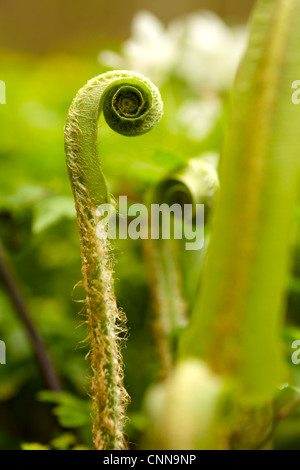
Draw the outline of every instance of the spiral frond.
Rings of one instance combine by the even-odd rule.
[[[102,110],[106,121],[111,128],[120,134],[130,136],[140,135],[152,129],[160,119],[162,114],[162,102],[157,88],[148,80],[140,75],[125,71],[109,72],[92,79],[79,91],[70,108],[65,128],[65,148],[67,165],[75,202],[80,241],[83,281],[86,292],[86,310],[90,344],[90,352],[89,356],[92,370],[91,396],[93,403],[93,430],[95,449],[111,450],[125,449],[126,445],[123,431],[126,406],[129,398],[123,384],[123,365],[120,351],[121,337],[124,333],[126,320],[125,314],[118,309],[114,293],[113,269],[110,254],[110,246],[107,236],[107,227],[99,215],[98,206],[107,203],[110,199],[106,181],[101,168],[98,153],[98,119]]]

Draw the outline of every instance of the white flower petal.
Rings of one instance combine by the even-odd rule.
[[[106,50],[102,50],[98,55],[98,59],[99,63],[103,64],[103,65],[118,69],[119,68],[123,68],[124,66],[124,59],[118,54],[112,51]]]

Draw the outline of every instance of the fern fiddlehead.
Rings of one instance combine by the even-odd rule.
[[[184,249],[185,239],[181,240],[172,239],[168,240],[161,239],[157,240],[147,239],[144,243],[144,252],[149,274],[149,284],[154,314],[153,324],[157,351],[162,367],[161,378],[168,376],[172,369],[174,362],[178,339],[183,329],[187,324],[190,298],[199,278],[198,266],[200,262],[195,263],[195,259],[199,260],[203,255],[198,252],[192,251],[192,255]],[[152,188],[148,198],[148,204],[166,204],[171,207],[175,204],[180,205],[183,211],[187,211],[187,204],[191,206],[193,215],[197,214],[197,204],[205,204],[205,214],[210,211],[218,185],[218,177],[215,168],[202,157],[190,159],[187,164],[168,174]],[[188,264],[186,272],[182,273],[184,264]],[[192,277],[195,285],[190,287]],[[197,265],[197,269],[192,269],[193,264]]]
[[[110,198],[104,175],[101,168],[98,153],[97,134],[98,120],[102,110],[107,124],[117,132],[126,136],[136,136],[145,133],[153,128],[161,118],[163,107],[159,92],[151,82],[142,76],[129,71],[116,71],[106,73],[90,80],[78,93],[70,107],[65,128],[65,149],[67,166],[75,202],[80,241],[83,281],[86,292],[86,309],[90,343],[90,359],[92,372],[91,395],[93,402],[93,428],[94,444],[96,449],[122,449],[126,447],[123,430],[125,415],[125,409],[128,399],[123,383],[123,370],[119,336],[124,329],[125,315],[118,310],[114,293],[113,274],[112,265],[109,254],[110,246],[107,236],[107,225],[101,219],[101,213],[98,209],[101,204],[109,203]]]

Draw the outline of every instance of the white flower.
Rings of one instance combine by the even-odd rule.
[[[178,29],[171,26],[167,29],[152,13],[145,11],[140,11],[134,18],[132,26],[132,35],[130,39],[123,44],[121,57],[112,52],[104,51],[99,54],[99,61],[104,64],[113,67],[129,69],[147,76],[157,84],[163,83],[168,77],[178,58],[178,41],[180,33]]]
[[[234,29],[229,27],[218,17],[214,14],[209,12],[201,12],[187,16],[185,23],[185,30],[183,38],[182,50],[177,63],[176,72],[178,76],[184,79],[193,86],[220,89],[229,87],[232,82],[243,51],[245,47],[245,31],[242,27]]]
[[[108,50],[104,50],[100,52],[98,56],[98,60],[101,64],[105,65],[114,69],[121,69],[126,68],[124,59],[118,54],[112,51]]]
[[[122,45],[121,55],[108,51],[102,51],[99,55],[99,61],[103,64],[115,68],[123,68],[132,70],[148,76],[158,85],[164,83],[172,73],[187,82],[193,89],[206,88],[222,89],[228,88],[231,84],[246,43],[245,27],[230,28],[215,14],[205,11],[191,14],[171,22],[167,27],[150,12],[141,11],[135,17],[133,21],[131,38]]]
[[[220,116],[222,109],[222,103],[220,99],[217,95],[210,95],[198,100],[188,100],[184,102],[182,106],[178,109],[177,120],[180,127],[191,140],[200,141],[208,135],[213,129]]]

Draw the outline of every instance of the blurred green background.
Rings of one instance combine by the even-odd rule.
[[[78,316],[84,294],[80,287],[73,288],[81,280],[79,243],[73,202],[65,162],[63,144],[63,129],[68,108],[78,89],[94,76],[113,68],[131,69],[146,75],[160,88],[165,107],[165,115],[158,127],[148,135],[131,139],[114,134],[101,119],[99,124],[101,161],[111,192],[116,196],[127,195],[130,201],[143,201],[148,190],[166,174],[194,157],[205,154],[216,163],[220,150],[228,112],[229,96],[235,71],[246,41],[246,30],[244,25],[254,1],[219,0],[159,1],[58,0],[39,2],[35,0],[6,2],[0,0],[0,79],[6,83],[6,105],[0,105],[0,238],[5,260],[25,300],[28,311],[49,352],[65,393],[57,395],[47,392],[27,332],[5,289],[0,285],[0,337],[7,345],[7,365],[0,365],[0,449],[30,448],[30,442],[63,449],[91,445],[86,354],[88,350],[83,316]],[[159,379],[160,366],[155,349],[152,328],[152,312],[146,268],[140,241],[123,240],[115,243],[116,292],[119,305],[125,310],[128,318],[129,339],[125,351],[125,383],[131,398],[127,432],[133,448],[138,447],[146,423],[142,404],[148,386]],[[291,282],[290,313],[292,319],[299,305],[299,282],[294,277]]]

